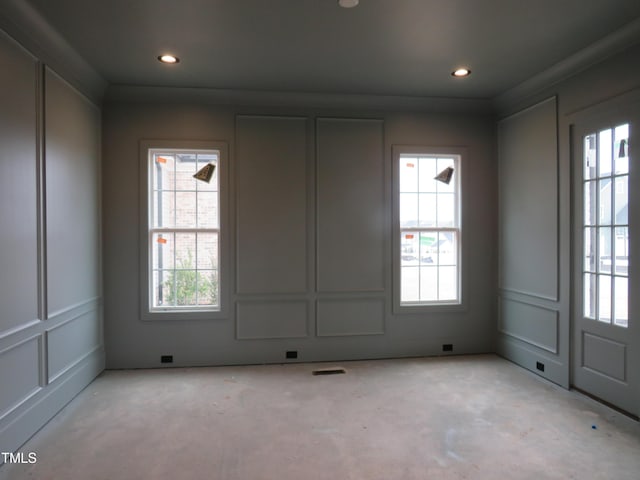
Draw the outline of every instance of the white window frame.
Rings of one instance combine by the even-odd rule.
[[[463,220],[463,196],[461,168],[466,156],[466,147],[449,147],[407,146],[397,145],[392,147],[393,169],[393,242],[393,307],[394,313],[407,314],[440,311],[462,311],[466,309],[464,301],[464,289]],[[453,227],[401,228],[400,223],[400,162],[404,156],[445,157],[453,157],[455,161],[455,170],[451,181],[456,183],[457,201],[456,209],[457,225]],[[416,233],[422,232],[457,231],[457,293],[457,300],[424,301],[414,302],[402,302],[401,295],[401,251],[402,247],[401,234],[406,231],[412,231]]]
[[[141,320],[200,320],[222,318],[227,315],[228,283],[227,279],[228,261],[226,253],[227,237],[226,233],[227,217],[227,169],[228,147],[226,142],[198,141],[190,141],[142,140],[140,144],[140,298]],[[172,228],[167,230],[184,232],[191,231],[218,231],[218,305],[198,307],[153,307],[151,266],[152,262],[152,236],[163,229],[153,228],[151,221],[152,184],[151,155],[159,150],[172,151],[216,151],[219,155],[217,168],[218,182],[218,196],[219,224],[217,228],[193,229]]]

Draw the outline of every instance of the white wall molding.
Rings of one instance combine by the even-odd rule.
[[[522,83],[497,96],[493,100],[493,106],[499,111],[535,95],[552,86],[587,69],[592,66],[640,42],[640,19],[636,19],[618,30],[593,43],[587,47],[564,59]]]
[[[297,92],[265,91],[222,89],[119,85],[109,85],[105,95],[105,102],[148,103],[181,104],[190,103],[233,106],[303,108],[322,108],[346,110],[402,111],[415,112],[446,113],[469,113],[486,114],[492,111],[491,99],[471,99],[459,98],[340,94]]]
[[[81,57],[61,35],[25,0],[4,0],[0,5],[0,28],[2,29],[52,69],[63,76],[93,101],[99,104],[108,84],[85,59]]]

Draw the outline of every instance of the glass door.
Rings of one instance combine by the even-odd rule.
[[[632,214],[638,215],[630,208],[635,197],[632,186],[637,177],[631,163],[633,151],[630,139],[634,125],[628,120],[594,122],[574,127],[574,253],[573,352],[572,379],[574,386],[636,416],[640,411],[638,396],[638,327],[632,315],[637,311],[632,293],[638,291],[636,279],[631,268],[632,253],[638,240],[633,236],[634,221]]]

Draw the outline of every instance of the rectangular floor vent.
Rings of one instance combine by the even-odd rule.
[[[312,371],[313,375],[326,375],[345,374],[346,372],[347,371],[343,368],[327,368],[323,369],[320,369]]]

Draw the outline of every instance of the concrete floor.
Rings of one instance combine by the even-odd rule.
[[[37,453],[37,463],[29,465],[6,465],[0,468],[0,480],[36,479],[41,480],[191,480],[284,480],[541,479],[640,479],[640,424],[584,396],[561,389],[495,355],[314,364],[120,371],[106,371],[20,450]],[[313,377],[312,370],[340,365],[347,374]]]

